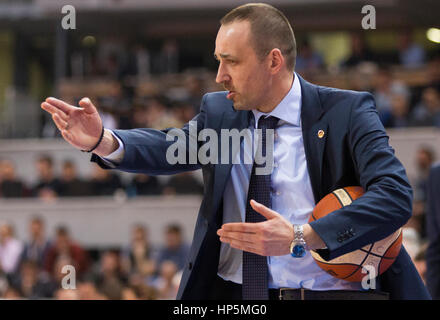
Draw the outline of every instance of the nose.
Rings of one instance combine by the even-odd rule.
[[[220,62],[218,68],[218,70],[216,78],[216,83],[223,83],[231,80],[231,79],[224,66],[222,62]]]

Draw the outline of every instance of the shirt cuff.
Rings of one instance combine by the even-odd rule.
[[[125,152],[125,148],[123,143],[119,138],[117,135],[116,136],[112,130],[105,129],[107,130],[115,137],[119,145],[118,149],[113,152],[105,157],[101,157],[101,158],[105,163],[111,167],[115,167],[115,165],[120,164],[122,161],[124,157]]]

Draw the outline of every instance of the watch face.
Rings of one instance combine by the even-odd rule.
[[[294,257],[303,257],[305,255],[306,251],[304,246],[300,244],[297,244],[293,247],[291,255]]]

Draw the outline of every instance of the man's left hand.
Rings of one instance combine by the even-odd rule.
[[[263,222],[253,223],[229,223],[225,224],[216,232],[220,237],[220,241],[227,243],[232,247],[241,250],[250,252],[264,256],[277,256],[289,254],[290,250],[289,248],[294,236],[293,225],[278,213],[251,199],[250,204],[254,210],[264,216],[267,220]]]

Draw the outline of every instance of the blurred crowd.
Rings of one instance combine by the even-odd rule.
[[[126,129],[140,127],[163,129],[169,127],[180,127],[198,113],[203,94],[212,91],[223,90],[223,86],[214,84],[215,73],[210,73],[207,62],[200,61],[197,69],[186,65],[186,58],[179,54],[179,43],[173,39],[164,42],[161,52],[153,54],[141,42],[126,48],[121,41],[104,41],[92,51],[82,51],[71,54],[70,59],[71,71],[69,85],[61,85],[60,94],[63,99],[76,103],[85,95],[89,96],[98,107],[106,127],[110,129]],[[300,37],[295,70],[306,79],[319,84],[322,75],[328,75],[331,79],[346,74],[350,80],[345,83],[345,88],[372,92],[375,97],[379,114],[385,127],[401,128],[419,126],[431,126],[440,127],[440,50],[427,50],[412,38],[412,32],[409,30],[398,35],[398,45],[395,51],[378,52],[371,49],[363,34],[354,32],[351,36],[351,53],[334,65],[326,65],[324,56],[308,37]],[[50,137],[58,134],[47,116],[41,130],[41,137]],[[405,70],[409,73],[424,70],[424,74],[417,79],[410,73],[404,79],[396,74],[395,70]],[[93,87],[93,79],[109,84],[105,89]],[[82,88],[85,79],[89,85]],[[328,85],[338,86],[337,82]]]
[[[55,175],[53,159],[50,156],[44,155],[37,160],[35,169],[38,176],[37,180],[33,185],[28,185],[19,178],[16,172],[15,166],[13,162],[9,160],[0,160],[0,198],[12,198],[35,197],[46,199],[51,199],[59,197],[104,196],[112,196],[118,193],[126,194],[128,197],[152,195],[195,194],[203,194],[203,185],[191,172],[178,174],[173,176],[165,183],[161,183],[157,177],[144,174],[133,175],[130,181],[124,183],[119,174],[109,170],[105,170],[94,164],[92,173],[88,179],[83,179],[79,177],[75,163],[69,160],[63,162],[60,176]]]
[[[7,223],[0,223],[0,298],[13,299],[69,299],[94,300],[111,299],[136,300],[175,299],[180,281],[181,273],[187,258],[189,247],[183,241],[181,226],[174,224],[168,225],[164,232],[164,245],[159,248],[152,246],[149,240],[148,228],[140,223],[132,227],[130,240],[124,248],[102,250],[95,252],[86,250],[72,236],[65,226],[57,227],[53,238],[49,239],[46,234],[45,223],[40,216],[34,216],[30,221],[27,242],[17,238],[14,234],[13,226]]]

